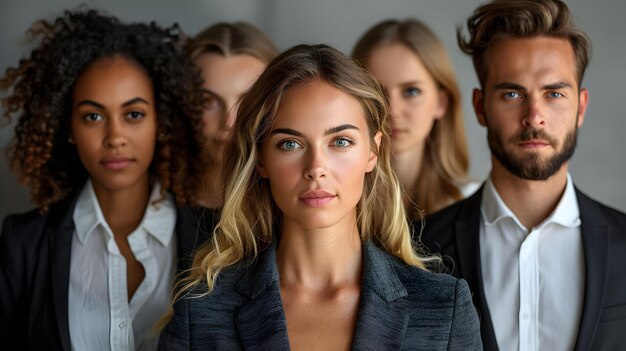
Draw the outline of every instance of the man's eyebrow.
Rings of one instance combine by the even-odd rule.
[[[558,82],[556,83],[550,84],[543,86],[543,89],[546,90],[553,90],[565,88],[572,88],[572,86],[570,83],[562,82]]]
[[[285,134],[301,137],[304,135],[302,133],[296,130],[289,128],[279,128],[275,129],[270,132],[270,136],[277,134]]]
[[[346,124],[331,128],[325,131],[324,135],[328,135],[340,132],[344,130],[351,129],[359,130],[359,128],[353,125],[349,124]]]
[[[518,84],[507,82],[503,82],[505,83],[500,83],[494,86],[494,89],[498,90],[507,89],[524,91],[528,90],[526,88]],[[570,88],[573,86],[569,83],[565,82],[557,82],[555,83],[547,84],[541,87],[544,90],[550,90],[566,88]]]
[[[501,90],[508,89],[515,90],[526,91],[527,89],[521,85],[509,82],[504,82],[502,83],[497,84],[494,86],[494,90]]]

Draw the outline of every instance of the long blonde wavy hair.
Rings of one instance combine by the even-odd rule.
[[[281,54],[270,63],[266,70],[243,98],[234,127],[234,133],[227,148],[224,165],[226,174],[230,175],[226,181],[225,198],[220,220],[210,241],[197,251],[192,267],[178,285],[176,299],[200,284],[206,284],[209,292],[214,288],[217,277],[225,267],[255,259],[260,251],[266,248],[280,229],[282,213],[274,203],[267,180],[261,178],[257,170],[260,146],[268,136],[282,101],[289,90],[314,79],[322,79],[358,100],[366,115],[370,138],[371,150],[377,150],[374,137],[379,130],[382,134],[377,163],[372,172],[366,174],[362,196],[357,206],[358,229],[363,240],[372,240],[377,245],[408,264],[422,268],[429,259],[418,255],[413,246],[409,227],[402,202],[400,186],[391,167],[390,154],[390,129],[388,125],[388,108],[380,88],[373,78],[354,61],[337,50],[325,45],[299,45]]]
[[[466,182],[469,165],[469,160],[463,118],[460,94],[452,63],[442,43],[426,25],[416,19],[408,19],[403,21],[393,20],[384,21],[372,27],[359,39],[353,51],[353,56],[366,68],[369,54],[375,49],[388,44],[399,43],[412,50],[424,65],[437,84],[448,96],[448,107],[443,117],[435,120],[424,149],[424,156],[416,184],[416,189],[404,189],[408,192],[412,192],[411,205],[416,207],[406,209],[411,218],[421,218],[421,211],[429,214],[455,201],[463,199],[458,187]]]

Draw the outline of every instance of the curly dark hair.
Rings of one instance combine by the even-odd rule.
[[[50,205],[59,202],[81,188],[89,175],[80,160],[76,148],[69,141],[71,108],[73,88],[79,77],[89,64],[100,58],[118,55],[136,62],[145,69],[153,84],[159,132],[154,158],[150,167],[151,175],[161,182],[163,196],[168,191],[173,192],[177,205],[194,204],[202,175],[201,145],[204,141],[202,134],[202,81],[198,70],[182,49],[186,38],[177,24],[165,29],[154,23],[123,24],[116,18],[94,10],[68,11],[54,21],[39,20],[26,32],[37,45],[28,58],[20,60],[17,68],[8,68],[0,82],[0,90],[11,92],[2,98],[5,118],[10,122],[13,117],[18,119],[14,137],[6,152],[13,170],[19,174],[21,182],[30,186],[32,199],[43,212],[47,212]]]

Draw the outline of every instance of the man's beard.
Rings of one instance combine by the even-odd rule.
[[[559,151],[543,161],[539,152],[530,152],[525,155],[520,157],[507,153],[501,139],[490,129],[488,129],[488,141],[491,152],[502,165],[511,173],[520,178],[530,180],[546,180],[558,171],[562,166],[566,162],[573,156],[576,146],[578,129],[575,127],[572,131],[567,134]],[[538,139],[542,139],[550,143],[551,146],[556,148],[558,141],[541,130],[534,130],[526,130],[513,138],[512,142],[517,143],[529,140]]]

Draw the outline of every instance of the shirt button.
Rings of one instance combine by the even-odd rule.
[[[120,322],[119,324],[119,328],[121,329],[125,328],[126,324],[125,322]]]

